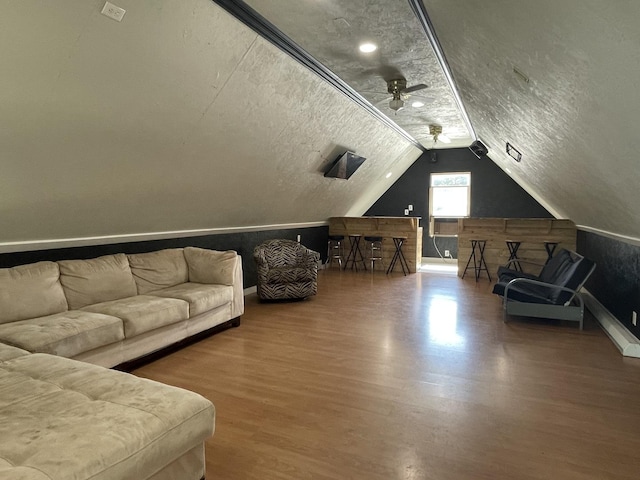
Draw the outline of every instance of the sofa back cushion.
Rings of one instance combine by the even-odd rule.
[[[192,247],[186,247],[184,250],[184,255],[187,262],[190,282],[209,284],[233,285],[234,273],[238,259],[238,254],[234,251],[218,251]]]
[[[188,282],[189,278],[189,274],[186,260],[182,248],[176,249],[168,249],[147,253],[126,255],[137,287],[137,293],[142,294]]]
[[[74,310],[89,305],[133,296],[138,293],[126,255],[122,254],[115,254],[87,260],[66,260],[57,262],[60,268],[60,280],[70,309]]]
[[[5,323],[49,315],[66,311],[68,307],[66,299],[59,279],[60,275],[58,265],[53,262],[39,262],[32,264],[24,265],[0,270],[0,323]]]

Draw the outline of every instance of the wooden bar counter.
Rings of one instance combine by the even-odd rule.
[[[458,222],[458,275],[461,277],[471,253],[471,239],[486,240],[486,246],[484,256],[488,269],[494,282],[498,267],[507,263],[510,255],[506,242],[511,241],[521,242],[517,254],[518,258],[527,262],[543,265],[547,259],[547,253],[545,249],[545,242],[557,242],[556,252],[561,248],[576,250],[576,225],[570,220],[565,220],[530,218],[460,218]],[[521,266],[525,272],[537,274],[541,267],[522,261]],[[473,260],[465,278],[473,278]],[[480,278],[486,278],[483,272]]]
[[[420,266],[422,253],[422,229],[419,225],[420,217],[382,217],[367,216],[363,217],[333,217],[329,219],[329,235],[344,235],[346,254],[350,246],[347,240],[350,234],[358,234],[362,236],[360,247],[366,258],[364,236],[378,236],[383,238],[383,252],[385,264],[388,268],[395,251],[393,237],[406,237],[402,249],[407,262],[410,273],[415,273]],[[395,267],[394,272],[403,272],[399,260]],[[375,267],[382,269],[382,265]],[[366,268],[371,268],[369,263]]]

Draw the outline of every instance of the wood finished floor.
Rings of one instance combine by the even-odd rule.
[[[215,404],[217,411],[216,433],[206,444],[207,480],[320,480],[595,479],[640,479],[640,360],[624,358],[591,318],[581,333],[574,324],[557,324],[553,321],[517,320],[503,325],[499,299],[490,294],[491,285],[486,279],[476,282],[447,274],[421,273],[408,276],[329,271],[319,272],[319,294],[310,300],[292,303],[260,304],[254,295],[248,296],[241,326],[216,335],[136,370],[134,374],[199,392]]]

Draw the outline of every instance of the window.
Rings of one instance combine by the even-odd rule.
[[[432,173],[430,179],[429,202],[429,212],[431,217],[468,217],[470,214],[470,192],[471,176],[470,172],[461,172],[459,173]]]

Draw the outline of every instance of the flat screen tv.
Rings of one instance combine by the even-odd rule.
[[[329,167],[324,174],[325,177],[349,179],[353,174],[362,164],[366,159],[366,158],[359,156],[352,152],[347,151],[336,159]]]

